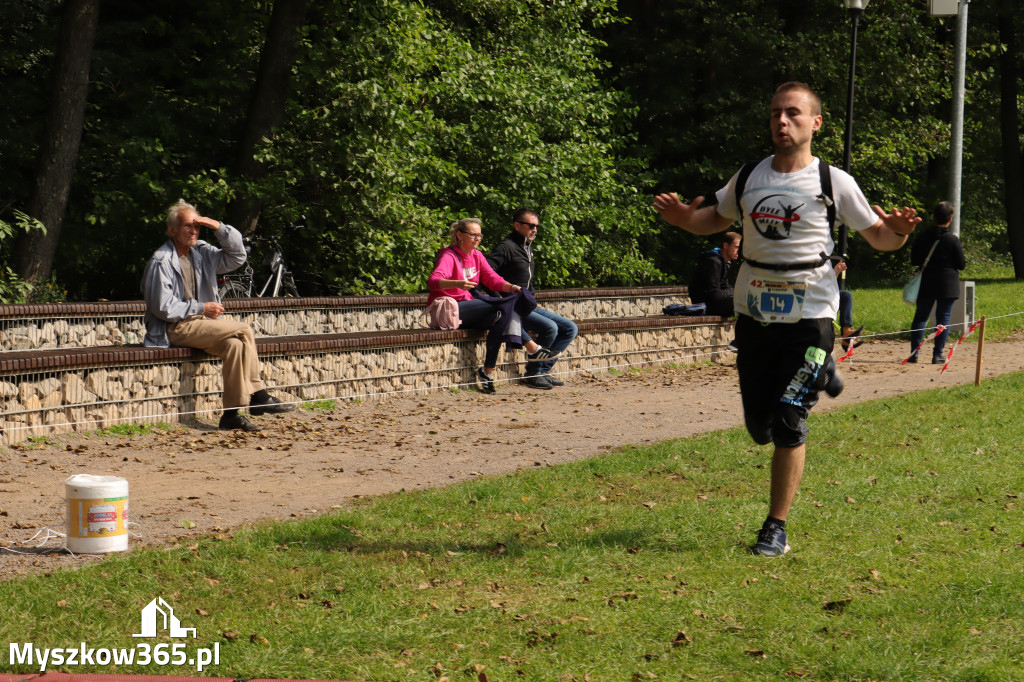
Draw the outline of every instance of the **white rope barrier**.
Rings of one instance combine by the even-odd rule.
[[[6,426],[5,431],[14,432],[53,427],[72,430],[80,426],[117,423],[149,423],[214,414],[223,411],[219,407],[213,408],[140,415],[71,421],[42,425]],[[736,351],[727,345],[714,350],[584,368],[552,372],[558,377],[612,369],[626,369],[659,363],[684,362],[691,364]],[[477,387],[476,379],[466,382],[454,382],[442,385],[356,393],[348,395],[281,402],[287,405],[300,405],[323,401],[359,400],[388,397],[442,390],[453,390]],[[333,385],[430,374],[461,373],[474,368],[459,367],[436,370],[428,370],[373,376],[278,385],[273,388],[286,389],[319,385]],[[667,347],[627,351],[590,356],[562,356],[561,360],[586,359],[644,354],[650,355],[680,351],[686,348]],[[858,335],[857,339],[879,339],[909,334],[914,330],[905,330]],[[139,400],[96,401],[72,407],[77,408],[97,407],[140,402]],[[65,406],[23,411],[11,414],[43,413],[69,408]],[[186,397],[197,398],[217,395],[219,391],[193,392]],[[495,385],[520,381],[520,377],[494,378]],[[986,318],[992,320],[1024,315],[1024,311]],[[947,325],[950,329],[968,326],[966,322]],[[175,399],[171,396],[160,396],[143,400],[160,400]],[[934,331],[937,327],[925,327],[924,332]]]

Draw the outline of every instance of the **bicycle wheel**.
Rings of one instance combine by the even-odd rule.
[[[221,298],[244,298],[248,297],[248,293],[245,287],[239,282],[232,280],[227,280],[221,288],[219,293]]]

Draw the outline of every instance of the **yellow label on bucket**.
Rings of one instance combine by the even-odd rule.
[[[127,534],[128,497],[90,499],[68,499],[69,508],[68,535],[72,537],[87,538],[95,538],[119,536]]]

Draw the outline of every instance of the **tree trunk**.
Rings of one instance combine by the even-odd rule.
[[[1003,156],[1005,209],[1006,213],[1008,246],[1012,257],[1015,279],[1024,279],[1024,159],[1020,143],[1020,126],[1018,106],[1019,88],[1019,77],[1017,62],[1021,57],[1016,34],[1015,9],[1010,0],[1002,0],[998,20],[1000,40],[1006,46],[1006,50],[1000,57],[1000,116]]]
[[[20,237],[13,254],[13,267],[21,278],[33,284],[46,280],[50,276],[72,181],[83,127],[88,90],[90,62],[98,20],[100,0],[65,0],[54,68],[54,75],[32,197],[30,201],[28,214],[45,224],[46,232],[33,231]]]
[[[309,0],[277,0],[274,6],[249,109],[247,114],[245,126],[239,145],[236,163],[236,173],[240,180],[256,180],[265,174],[265,168],[254,157],[255,145],[279,123],[284,113],[291,70],[297,47],[297,32],[304,22]],[[250,195],[243,190],[228,209],[228,222],[246,234],[251,234],[256,228],[262,203],[258,196]]]

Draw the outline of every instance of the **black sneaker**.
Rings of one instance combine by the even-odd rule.
[[[233,414],[223,414],[220,419],[218,428],[222,430],[240,430],[246,432],[257,432],[261,430],[257,425],[244,416],[236,412]]]
[[[541,376],[552,386],[555,387],[560,387],[565,385],[565,382],[561,380],[550,374],[545,374]]]
[[[534,353],[526,355],[531,362],[540,361],[551,360],[559,357],[561,353],[558,351],[554,351],[548,348],[542,347]]]
[[[270,396],[268,399],[261,403],[250,403],[248,411],[253,416],[260,416],[266,414],[277,414],[289,412],[295,409],[295,405],[283,403],[275,397]]]
[[[917,364],[918,362],[918,357],[917,353],[914,353],[905,361],[909,364]]]
[[[932,360],[932,364],[944,364],[945,360],[944,359],[941,355],[937,356],[933,356]]]
[[[491,394],[496,393],[493,378],[484,372],[483,368],[478,368],[476,375],[477,382],[479,387],[482,392]]]
[[[766,522],[758,533],[758,537],[757,541],[751,549],[754,554],[767,557],[774,557],[781,556],[791,549],[787,542],[787,536],[784,528],[773,523]]]
[[[552,386],[547,379],[545,375],[534,375],[526,377],[522,380],[522,383],[533,388],[544,390],[551,390]]]

